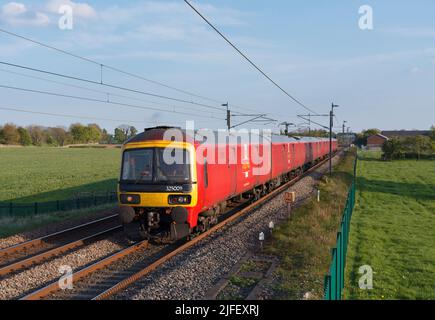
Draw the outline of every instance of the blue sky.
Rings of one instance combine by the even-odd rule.
[[[429,0],[411,1],[386,0],[380,1],[310,1],[210,0],[193,2],[213,23],[277,82],[306,105],[320,113],[327,113],[332,101],[341,107],[337,109],[338,127],[344,119],[354,131],[374,127],[385,129],[426,129],[435,123],[435,19],[435,3]],[[181,1],[95,1],[79,2],[55,0],[37,1],[0,1],[0,27],[88,58],[182,89],[224,102],[229,101],[234,111],[267,113],[276,120],[302,123],[295,116],[308,112],[289,99],[248,64]],[[0,65],[0,85],[12,86],[87,97],[100,100],[107,99],[106,91],[134,99],[110,96],[111,101],[155,108],[161,110],[149,110],[121,107],[117,105],[55,97],[0,88],[0,107],[109,119],[115,121],[64,118],[0,110],[0,123],[13,122],[20,125],[39,124],[49,126],[96,122],[111,130],[124,122],[140,128],[156,124],[181,124],[185,120],[195,120],[197,127],[225,128],[224,112],[40,74]],[[10,36],[0,32],[0,61],[8,62],[99,81],[101,71],[97,65],[73,58]],[[140,80],[105,70],[103,76],[106,83],[216,106],[220,104],[187,95]],[[60,30],[58,9],[63,3],[73,7],[74,30]],[[362,30],[358,27],[359,9],[363,4],[373,7],[374,30]],[[39,77],[102,91],[100,93],[23,76],[16,73]],[[171,110],[181,111],[192,115],[173,114]],[[327,119],[318,118],[319,122],[327,124]]]

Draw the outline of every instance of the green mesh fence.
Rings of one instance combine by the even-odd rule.
[[[23,203],[4,202],[0,202],[0,216],[21,216],[34,215],[55,212],[68,211],[93,207],[105,204],[113,203],[117,201],[117,196],[116,192],[107,192],[102,194],[93,194],[89,196],[78,197],[74,199],[51,201],[45,202]]]
[[[355,202],[355,184],[356,174],[357,158],[355,158],[354,169],[354,178],[347,196],[346,204],[343,215],[339,231],[337,234],[337,238],[336,247],[332,249],[332,261],[329,269],[329,273],[325,276],[324,283],[324,300],[342,300],[342,293],[344,286],[345,276],[344,278],[346,260],[349,237],[350,223]]]

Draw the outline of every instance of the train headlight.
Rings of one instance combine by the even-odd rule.
[[[168,203],[172,205],[183,204],[190,204],[191,202],[191,196],[189,195],[169,195],[168,198]]]
[[[120,197],[120,202],[123,204],[140,204],[140,195],[134,194],[121,194]]]

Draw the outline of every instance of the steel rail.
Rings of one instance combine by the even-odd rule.
[[[15,261],[0,268],[0,276],[4,276],[12,272],[15,272],[38,263],[49,259],[55,256],[73,249],[84,245],[89,242],[101,236],[123,228],[119,225],[102,231],[80,239],[75,241],[69,242],[65,244],[32,256],[21,260]]]
[[[110,256],[74,273],[72,278],[76,281],[90,274],[99,269],[103,268],[124,257],[148,245],[148,241],[144,240],[125,249],[121,250]],[[21,298],[20,300],[39,300],[60,289],[58,281],[55,281],[44,287]]]
[[[48,242],[49,240],[59,236],[62,236],[68,233],[74,232],[91,226],[96,225],[105,221],[116,218],[119,215],[116,214],[106,217],[95,220],[73,227],[63,230],[41,237],[23,242],[6,248],[0,249],[0,258],[22,251],[24,251],[30,248],[40,245],[41,243]]]

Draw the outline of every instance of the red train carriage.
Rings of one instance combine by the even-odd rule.
[[[329,150],[329,140],[320,138],[305,138],[297,139],[280,136],[265,137],[251,134],[244,138],[237,138],[230,134],[223,143],[196,140],[180,129],[159,127],[148,129],[129,140],[123,146],[122,167],[118,186],[119,214],[127,234],[131,239],[155,237],[174,240],[182,238],[193,232],[203,231],[216,222],[218,217],[224,210],[229,201],[245,199],[256,199],[302,172],[310,166],[327,157]],[[333,150],[337,150],[337,142],[333,139]],[[213,138],[217,138],[218,134],[213,132]]]

